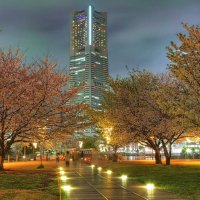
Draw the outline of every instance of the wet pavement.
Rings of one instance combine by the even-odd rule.
[[[152,190],[147,190],[145,186],[135,182],[130,179],[124,181],[119,177],[117,177],[115,173],[109,174],[103,170],[99,171],[96,166],[91,168],[91,165],[86,164],[79,162],[76,163],[70,162],[70,166],[66,167],[64,162],[59,162],[59,166],[63,167],[64,172],[67,177],[67,181],[60,181],[60,187],[61,185],[60,194],[60,200],[98,200],[102,199],[111,200],[133,200],[131,199],[138,200],[181,200],[180,198],[172,194],[167,192],[161,191],[155,188]],[[65,191],[61,188],[65,185],[70,186],[72,190],[68,191]]]

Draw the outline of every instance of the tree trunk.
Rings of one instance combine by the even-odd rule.
[[[166,165],[170,165],[171,163],[171,158],[172,157],[168,156],[166,158]]]
[[[171,143],[169,143],[169,151],[167,148],[166,144],[163,142],[162,142],[164,153],[166,161],[165,162],[166,165],[170,165],[171,163]]]
[[[17,163],[18,160],[18,153],[17,151],[15,155],[16,161]]]
[[[166,165],[170,165],[171,163],[171,142],[169,145],[169,151],[167,155],[165,156],[166,158]]]
[[[4,170],[4,164],[3,166],[4,162],[4,155],[2,151],[2,149],[0,149],[0,171]]]
[[[114,153],[112,159],[113,162],[117,162],[118,160],[118,156],[117,152],[118,146],[116,146],[118,145],[114,146]]]
[[[155,164],[162,164],[161,154],[160,153],[160,149],[154,149],[155,153]]]

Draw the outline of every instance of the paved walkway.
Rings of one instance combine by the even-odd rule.
[[[65,174],[68,178],[66,183],[61,181],[61,186],[65,184],[71,186],[73,190],[66,192],[62,190],[61,195],[62,200],[68,199],[66,200],[98,200],[102,199],[111,200],[132,200],[130,199],[139,200],[181,200],[178,197],[170,193],[165,192],[157,190],[156,188],[152,191],[148,191],[143,185],[135,183],[131,180],[123,181],[113,173],[109,175],[102,170],[101,172],[97,170],[97,167],[92,168],[91,166],[83,163],[78,162],[76,163],[70,162],[70,166],[66,167],[64,162],[59,162],[58,165],[63,167],[66,174]]]

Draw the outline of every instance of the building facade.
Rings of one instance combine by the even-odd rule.
[[[107,38],[107,14],[104,12],[99,12],[95,10],[93,6],[89,6],[87,10],[75,11],[72,17],[70,45],[70,57],[69,74],[71,77],[70,83],[70,87],[76,86],[80,84],[84,84],[84,89],[79,92],[78,96],[75,101],[78,103],[84,102],[88,104],[93,108],[99,109],[97,107],[101,106],[101,102],[103,97],[103,92],[107,89],[108,71],[108,61]]]

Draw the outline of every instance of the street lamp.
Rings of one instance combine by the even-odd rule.
[[[37,143],[35,142],[33,142],[33,145],[36,150],[37,147]]]
[[[37,148],[37,143],[35,142],[31,143],[33,144],[33,155],[35,161],[36,159],[35,149]]]
[[[81,149],[83,146],[83,141],[79,141],[79,148]]]

